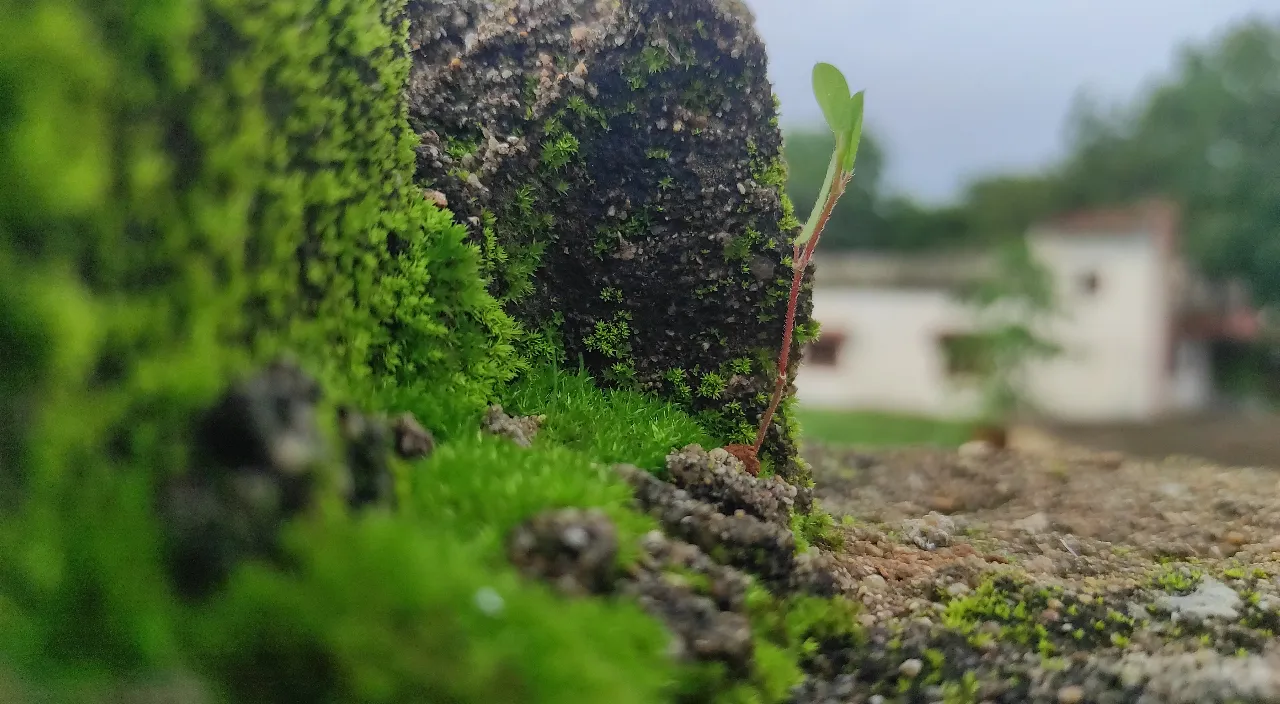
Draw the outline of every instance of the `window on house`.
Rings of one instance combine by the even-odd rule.
[[[947,376],[962,378],[977,376],[982,374],[986,367],[985,345],[980,335],[960,333],[948,333],[938,336],[938,344],[942,353]]]
[[[807,344],[804,351],[804,361],[815,366],[831,367],[837,365],[840,353],[846,341],[846,335],[840,332],[832,331],[822,331],[817,339]]]
[[[1100,285],[1100,278],[1097,272],[1091,271],[1080,275],[1077,279],[1077,287],[1080,292],[1086,295],[1093,295],[1097,293]]]

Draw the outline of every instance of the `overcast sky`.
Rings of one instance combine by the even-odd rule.
[[[1252,14],[1280,12],[1279,0],[883,0],[748,0],[770,53],[770,74],[782,102],[783,126],[822,121],[810,88],[811,65],[820,60],[834,63],[844,71],[854,90],[866,89],[867,122],[887,147],[890,185],[933,203],[953,197],[967,177],[988,172],[1032,167],[1049,162],[1060,152],[1064,118],[1076,90],[1086,87],[1105,96],[1122,97],[1136,93],[1145,81],[1170,68],[1177,46],[1184,40],[1210,38],[1230,23]]]

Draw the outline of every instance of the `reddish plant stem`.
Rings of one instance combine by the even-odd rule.
[[[783,338],[774,390],[768,407],[762,418],[752,450],[753,455],[758,456],[766,437],[768,428],[784,394],[788,379],[788,366],[799,294],[803,281],[804,273],[811,260],[819,239],[838,199],[845,189],[853,174],[841,175],[829,194],[811,238],[802,250],[798,244],[793,248],[793,276],[784,326]]]

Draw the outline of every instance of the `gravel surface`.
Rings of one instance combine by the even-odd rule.
[[[816,499],[838,518],[845,541],[835,557],[853,580],[868,638],[838,677],[811,680],[793,697],[795,702],[1216,702],[1280,702],[1280,652],[1274,636],[1280,625],[1280,471],[1224,467],[1189,459],[1154,461],[1064,447],[995,451],[978,444],[954,451],[922,448],[867,452],[818,446],[805,448],[817,482]]]

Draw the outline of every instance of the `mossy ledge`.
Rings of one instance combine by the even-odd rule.
[[[441,195],[487,255],[493,277],[491,290],[534,336],[526,349],[585,365],[596,377],[610,384],[654,392],[683,405],[728,442],[751,442],[772,388],[791,276],[790,253],[799,225],[781,188],[785,181],[775,100],[768,80],[766,55],[747,8],[732,0],[562,0],[534,3],[465,1],[453,3],[411,2],[408,7],[413,66],[408,90],[411,126],[421,136],[416,181]],[[763,454],[766,468],[801,486],[809,483],[808,470],[796,457],[794,418],[786,405],[769,430]],[[799,304],[797,348],[812,330],[810,292],[807,283]]]
[[[791,513],[796,494],[776,477],[693,502],[666,483],[646,514],[629,482],[664,474],[673,449],[722,445],[725,425],[635,390],[602,391],[590,376],[557,370],[530,334],[502,308],[518,309],[520,267],[537,249],[479,240],[413,183],[418,136],[408,125],[412,7],[393,0],[125,0],[0,2],[0,208],[0,700],[8,702],[546,702],[783,702],[824,642],[848,645],[859,632],[822,561],[796,551],[821,533],[822,521]],[[508,549],[523,532],[583,516],[618,544],[592,567],[598,594],[566,599]],[[736,373],[768,376],[744,355],[716,368],[667,359],[688,369],[704,412],[718,408]],[[643,350],[627,332],[650,313],[616,309],[594,344],[601,348]],[[697,513],[706,550],[653,533],[667,522],[662,505]],[[493,434],[492,402],[545,421],[507,418],[509,427],[542,429],[524,445]],[[712,543],[730,505],[752,507],[760,516],[732,517],[744,541]],[[570,164],[574,142],[562,134],[541,153],[547,164]],[[625,304],[635,280],[620,280],[597,293],[602,302]],[[761,251],[778,253],[784,226],[761,221]],[[724,632],[679,617],[706,613]],[[758,283],[743,300],[761,303],[768,288]],[[688,647],[723,632],[722,647]],[[715,562],[710,551],[767,579]],[[762,155],[776,154],[776,142],[761,134]],[[673,658],[673,635],[687,646]]]

